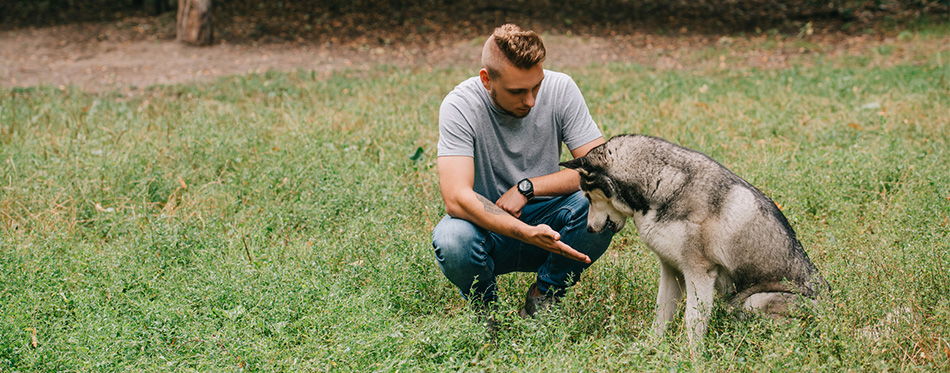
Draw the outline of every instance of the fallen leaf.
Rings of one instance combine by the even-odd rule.
[[[422,147],[418,147],[414,153],[409,158],[413,161],[418,161],[422,156],[424,152],[424,150]]]
[[[173,192],[169,197],[163,208],[163,213],[170,216],[170,215],[174,214],[176,207],[176,202],[177,204],[175,192],[174,194]]]
[[[858,124],[853,122],[849,122],[851,123],[848,123],[848,126],[854,129],[859,130],[863,130],[863,128]]]
[[[37,333],[35,328],[27,328],[25,329],[31,332],[30,338],[31,336],[31,346],[34,348],[38,348],[39,344],[38,342]]]
[[[694,105],[705,109],[709,109],[709,106],[706,104],[702,102],[698,102]]]
[[[115,212],[115,208],[109,207],[111,208],[103,208],[103,206],[99,203],[97,202],[95,205],[95,209],[100,212],[104,212],[109,213]]]
[[[185,182],[181,176],[178,176],[178,181],[180,184],[182,189],[187,189],[187,186]]]

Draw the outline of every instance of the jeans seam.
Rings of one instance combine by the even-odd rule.
[[[557,210],[553,212],[549,215],[545,215],[543,220],[549,220],[549,218],[555,217],[559,215],[562,211],[566,211],[569,213],[570,217],[574,216],[576,212],[571,208],[566,206],[560,206]],[[571,220],[570,218],[564,222],[564,227],[561,228],[562,230],[568,226]]]

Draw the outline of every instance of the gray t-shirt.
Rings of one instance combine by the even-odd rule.
[[[544,69],[544,78],[530,114],[523,118],[516,118],[500,111],[494,104],[478,76],[465,80],[446,96],[440,108],[438,156],[468,156],[474,158],[475,174],[474,191],[492,201],[497,200],[506,191],[521,179],[547,175],[558,171],[561,151],[561,143],[566,144],[569,150],[573,150],[602,136],[577,85],[569,75]]]

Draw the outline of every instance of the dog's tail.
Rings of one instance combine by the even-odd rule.
[[[732,296],[729,302],[734,306],[740,306],[752,295],[757,293],[770,292],[800,293],[800,289],[785,280],[781,282],[772,282],[756,284],[747,288]]]
[[[799,284],[793,283],[786,280],[775,282],[771,282],[756,284],[749,287],[732,296],[729,301],[734,307],[743,304],[751,295],[759,293],[778,292],[795,294],[814,299],[820,294],[825,294],[829,293],[830,287],[827,283],[821,276],[816,274],[810,282]]]

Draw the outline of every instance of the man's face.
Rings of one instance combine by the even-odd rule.
[[[544,76],[543,68],[540,63],[529,69],[523,70],[509,64],[504,67],[497,79],[491,79],[486,70],[482,69],[480,73],[483,84],[497,107],[502,111],[512,116],[519,118],[527,117],[533,107]]]

